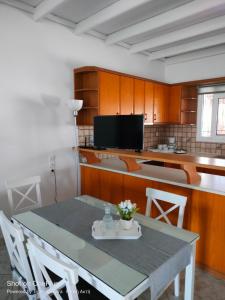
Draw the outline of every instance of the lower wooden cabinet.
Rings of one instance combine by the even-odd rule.
[[[116,204],[124,199],[123,184],[123,175],[115,173],[97,169],[86,167],[81,166],[81,193],[83,194],[90,195],[109,202]]]
[[[124,199],[129,199],[133,202],[136,203],[140,213],[145,214],[146,204],[147,199],[145,194],[145,190],[147,186],[148,187],[150,183],[148,180],[142,179],[132,176],[128,176],[124,175],[124,186],[123,184],[124,192]]]
[[[90,195],[97,198],[100,198],[100,175],[101,171],[97,169],[85,167],[81,166],[81,194],[86,195]]]
[[[122,200],[129,199],[133,202],[136,202],[140,209],[139,213],[145,214],[146,200],[145,191],[147,187],[153,188],[181,195],[188,197],[184,218],[184,228],[200,234],[200,239],[197,243],[197,247],[196,260],[198,264],[220,276],[225,277],[225,262],[224,258],[225,240],[225,223],[224,219],[225,213],[225,196],[186,188],[131,176],[93,168],[85,166],[81,166],[81,172],[82,194],[87,194],[115,204]],[[171,222],[175,225],[176,211],[169,214]],[[152,217],[155,217],[159,214],[157,209],[153,206]],[[165,209],[170,207],[160,204]]]
[[[123,176],[124,175],[115,173],[102,170],[98,173],[100,173],[99,179],[100,197],[99,196],[100,199],[108,201],[114,204],[118,204],[120,202],[124,199],[123,186]]]

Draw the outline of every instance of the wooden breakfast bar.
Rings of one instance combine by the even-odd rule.
[[[225,279],[225,177],[206,173],[199,173],[196,168],[208,170],[214,170],[225,171],[225,159],[200,156],[170,154],[166,153],[144,152],[138,153],[130,151],[118,150],[97,150],[80,148],[81,157],[85,157],[86,161],[80,163],[81,169],[81,186],[82,194],[90,195],[115,204],[124,199],[129,199],[137,204],[141,213],[145,212],[146,199],[145,190],[148,187],[186,196],[188,199],[185,211],[184,222],[184,228],[200,234],[200,239],[197,244],[196,262],[202,267]],[[144,162],[150,160],[178,165],[180,169],[171,168],[146,164]],[[176,212],[171,214],[171,221],[175,220],[176,216]],[[153,211],[153,217],[158,215],[156,207]]]

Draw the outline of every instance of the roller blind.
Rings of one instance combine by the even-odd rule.
[[[204,86],[198,87],[198,94],[209,94],[218,93],[225,92],[225,84],[222,84],[218,85]]]

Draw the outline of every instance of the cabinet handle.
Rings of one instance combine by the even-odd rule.
[[[156,118],[156,114],[155,113],[153,119],[155,122]]]
[[[119,112],[117,112],[116,115],[119,115]]]
[[[144,119],[147,120],[147,113],[144,114]]]

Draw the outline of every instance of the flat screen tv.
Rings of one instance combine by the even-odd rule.
[[[94,144],[95,148],[101,149],[110,148],[129,149],[133,149],[139,151],[143,149],[144,122],[144,115],[117,115],[115,116],[98,116],[94,117]]]

